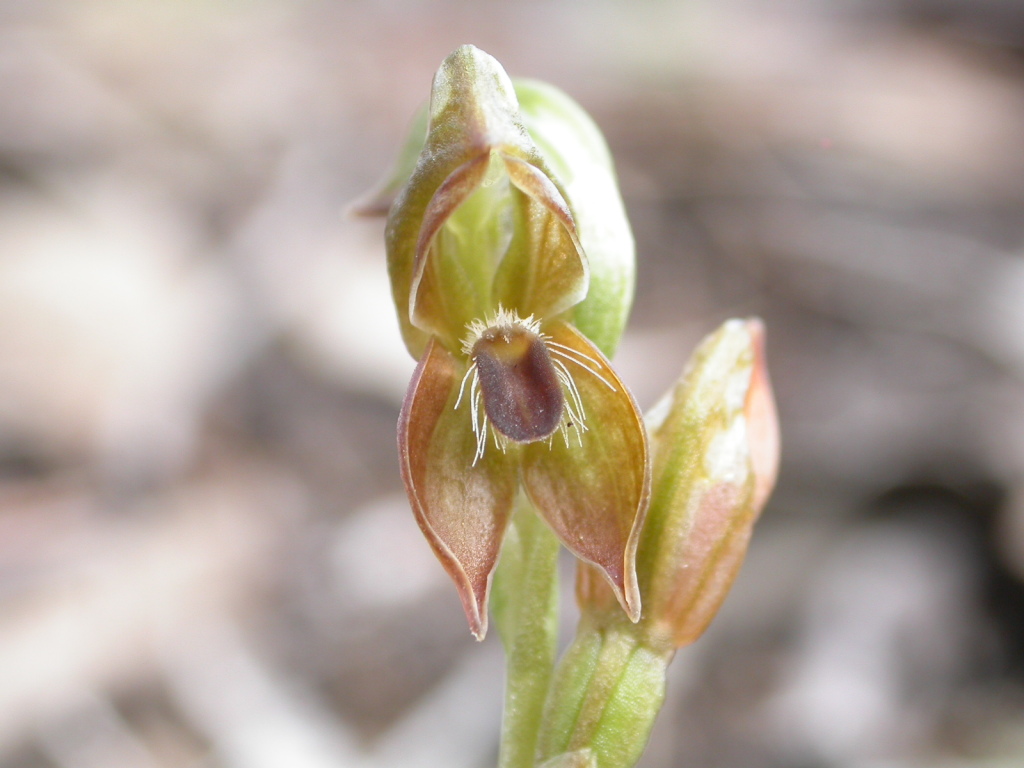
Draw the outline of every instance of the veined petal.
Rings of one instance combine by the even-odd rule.
[[[546,318],[555,317],[581,301],[587,294],[589,279],[588,264],[577,236],[574,222],[566,201],[547,173],[531,163],[509,155],[501,155],[513,187],[513,237],[495,276],[494,293],[495,303],[514,309],[524,316],[530,314]]]
[[[444,224],[481,184],[488,169],[491,154],[485,153],[471,159],[454,170],[439,187],[425,209],[415,251],[408,304],[411,321],[415,326],[445,340],[452,349],[467,324],[487,308],[493,268],[481,254],[484,238],[476,237],[473,243],[478,250],[475,261],[467,258],[466,247],[447,242],[446,237],[438,238],[438,234]]]
[[[514,80],[522,119],[571,206],[577,234],[585,252],[590,275],[586,297],[573,309],[573,325],[608,356],[612,355],[624,328],[633,298],[635,274],[635,247],[630,227],[619,192],[611,156],[600,130],[578,104],[558,88],[537,80]]]
[[[638,538],[649,501],[650,483],[647,436],[639,410],[628,390],[598,349],[570,325],[560,322],[544,327],[549,337],[548,347],[572,377],[585,417],[585,430],[575,424],[567,427],[566,439],[556,433],[549,443],[534,443],[522,447],[522,477],[527,494],[565,546],[577,556],[598,566],[614,588],[617,598],[632,620],[640,618],[640,600],[634,564]]]
[[[493,449],[473,464],[477,446],[470,415],[472,406],[455,409],[464,366],[436,340],[431,339],[412,379],[399,420],[398,440],[402,475],[416,519],[439,560],[456,583],[472,633],[481,640],[487,629],[487,600],[492,576],[510,516],[518,482],[512,455]]]

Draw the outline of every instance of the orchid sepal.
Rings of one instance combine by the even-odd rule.
[[[476,446],[467,411],[454,408],[462,374],[459,361],[435,339],[430,341],[410,384],[399,420],[398,440],[401,472],[416,520],[440,562],[455,583],[472,632],[479,640],[485,636],[488,622],[487,605],[492,577],[513,507],[517,484],[511,455],[494,450],[485,462],[473,462]]]
[[[585,255],[576,235],[569,206],[522,122],[513,85],[497,61],[473,46],[461,46],[444,61],[435,77],[429,109],[429,127],[416,167],[391,208],[386,231],[389,273],[404,340],[414,357],[419,358],[432,334],[454,349],[468,319],[478,317],[502,303],[523,313],[557,314],[579,302],[586,295],[589,279]],[[518,232],[506,214],[519,207],[528,209],[518,218],[533,222],[549,218],[547,248],[531,250],[530,268],[556,254],[557,278],[534,282],[534,292],[524,297],[506,296],[494,291],[496,271],[507,260],[505,251]],[[483,208],[493,208],[495,216],[460,215],[461,208],[473,207],[472,198],[484,198]],[[518,282],[514,266],[504,265],[504,272],[513,274],[499,281],[507,290]],[[530,176],[541,176],[547,183],[534,184]],[[473,231],[460,242],[467,224]]]

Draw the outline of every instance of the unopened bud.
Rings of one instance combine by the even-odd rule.
[[[755,320],[730,320],[700,344],[679,383],[648,416],[653,461],[651,503],[637,555],[637,573],[644,607],[643,616],[636,629],[648,646],[668,652],[697,640],[717,613],[742,564],[754,524],[774,487],[779,457],[778,423],[765,360],[763,323]],[[603,583],[584,566],[576,587],[583,612],[601,616],[613,605]]]
[[[706,339],[697,350],[684,377],[668,399],[663,420],[651,428],[654,451],[655,501],[638,557],[643,573],[642,589],[649,612],[649,631],[658,638],[669,638],[676,648],[693,642],[703,633],[722,603],[744,559],[754,525],[776,480],[779,452],[777,419],[764,354],[764,328],[760,320],[731,320]]]

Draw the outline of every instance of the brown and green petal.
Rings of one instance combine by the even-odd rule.
[[[549,443],[533,443],[522,447],[522,481],[529,497],[564,545],[579,558],[597,566],[612,587],[620,604],[633,621],[640,617],[640,601],[634,565],[636,549],[650,494],[650,473],[646,430],[631,394],[598,349],[570,325],[558,322],[544,327],[552,345],[572,350],[560,358],[572,375],[585,411],[585,432],[577,425],[568,426],[568,440],[557,433]]]
[[[634,241],[619,190],[611,155],[600,131],[586,112],[569,96],[552,85],[532,80],[514,80],[523,121],[572,208],[577,235],[587,256],[589,283],[586,297],[573,308],[572,323],[610,358],[613,354],[625,326],[633,299],[636,266]]]
[[[487,628],[487,602],[491,579],[511,513],[518,484],[513,456],[493,449],[480,461],[474,461],[476,442],[470,423],[469,408],[454,408],[466,365],[434,339],[430,341],[413,377],[400,415],[398,440],[402,475],[417,521],[439,560],[456,584],[473,634],[482,639]]]
[[[574,221],[565,200],[549,176],[535,165],[513,157],[503,157],[504,165],[513,186],[512,237],[495,276],[493,292],[494,303],[519,312],[522,316],[533,315],[543,318],[554,318],[579,302],[587,295],[589,280],[588,264],[576,235]]]
[[[408,311],[412,324],[421,330],[437,336],[453,348],[467,325],[491,307],[490,296],[494,271],[503,243],[501,220],[490,211],[509,207],[500,200],[494,204],[485,198],[494,197],[496,190],[479,188],[491,165],[491,154],[485,153],[470,160],[453,171],[445,180],[431,199],[424,213],[414,254],[412,278],[408,296]]]

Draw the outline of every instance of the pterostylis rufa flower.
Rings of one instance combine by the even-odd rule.
[[[573,324],[591,286],[591,271],[563,185],[551,172],[522,120],[514,87],[495,59],[468,45],[446,58],[434,81],[425,143],[389,214],[386,236],[392,289],[406,345],[419,361],[398,422],[401,471],[415,515],[428,541],[458,588],[472,632],[481,639],[486,631],[489,586],[517,495],[523,492],[568,550],[603,572],[626,613],[635,621],[641,612],[634,564],[637,541],[651,490],[646,431],[634,400],[599,348]]]

